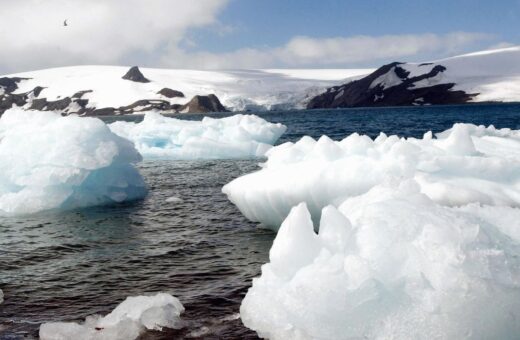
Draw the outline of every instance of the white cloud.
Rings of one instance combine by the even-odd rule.
[[[33,69],[45,67],[87,63],[94,64],[116,64],[134,54],[156,57],[160,51],[178,46],[189,29],[217,24],[216,16],[229,0],[58,0],[0,0],[0,70],[7,71]],[[64,27],[62,22],[68,18],[68,26]]]
[[[402,58],[407,58],[427,54],[437,54],[446,55],[459,53],[476,43],[491,39],[490,35],[478,33],[460,32],[455,32],[444,35],[430,34],[419,34],[368,36],[339,37],[319,39],[301,36],[293,38],[281,47],[257,49],[245,48],[227,53],[210,53],[206,52],[188,53],[174,46],[161,61],[164,65],[172,67],[224,68],[261,68],[278,66],[294,67],[339,65],[346,65],[360,63],[375,63],[379,61],[387,62]]]
[[[0,0],[0,73],[4,73],[59,66],[82,64],[134,64],[159,67],[210,68],[238,68],[344,66],[355,64],[375,65],[396,59],[411,60],[417,55],[453,54],[462,51],[476,42],[488,39],[488,35],[478,33],[458,32],[444,35],[430,34],[419,34],[314,38],[302,36],[293,38],[281,46],[258,48],[243,48],[225,53],[214,53],[206,51],[190,34],[195,28],[210,27],[216,40],[233,34],[234,27],[218,21],[218,14],[231,0]],[[68,27],[63,26],[64,19],[68,19]]]

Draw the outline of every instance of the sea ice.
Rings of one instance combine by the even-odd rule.
[[[172,196],[165,199],[166,204],[167,203],[180,203],[184,202],[182,198],[176,196]]]
[[[134,142],[135,146],[145,158],[188,159],[224,159],[251,158],[263,156],[286,130],[285,125],[270,123],[261,118],[254,115],[244,115],[240,114],[219,119],[204,117],[202,121],[192,121],[166,117],[158,113],[150,112],[145,115],[143,122],[138,123],[119,121],[109,125],[110,129],[115,133]]]
[[[66,209],[134,200],[143,197],[146,193],[146,188],[142,178],[132,164],[140,161],[141,157],[131,142],[116,135],[99,119],[91,118],[82,118],[74,116],[64,117],[52,112],[24,111],[20,109],[12,109],[5,112],[0,119],[0,214],[27,214],[52,209]]]
[[[330,204],[337,206],[347,198],[364,194],[374,187],[390,179],[401,181],[413,179],[419,184],[421,192],[439,204],[447,206],[461,206],[471,203],[499,206],[520,207],[520,131],[456,123],[452,128],[433,137],[431,132],[426,133],[422,139],[388,136],[382,133],[374,140],[365,135],[353,134],[340,141],[334,141],[324,135],[317,141],[307,136],[294,143],[286,143],[272,148],[266,154],[268,158],[261,170],[241,177],[224,186],[223,191],[248,219],[277,230],[293,206],[305,201],[314,221],[318,221],[322,208]]]
[[[181,327],[180,314],[184,311],[184,307],[176,297],[165,293],[159,293],[154,296],[143,296],[129,297],[119,305],[109,314],[104,317],[97,316],[87,317],[83,324],[60,322],[46,323],[41,325],[39,335],[42,340],[63,340],[67,339],[86,340],[127,340],[136,339],[145,329],[152,330],[162,330],[162,328],[169,328],[176,329]]]
[[[420,192],[420,185],[413,179],[391,180],[373,187],[364,194],[344,200],[338,209],[330,205],[323,208],[318,235],[314,230],[310,214],[305,203],[295,206],[282,224],[270,251],[270,262],[262,266],[261,278],[253,279],[253,284],[242,303],[240,311],[243,323],[263,337],[271,339],[514,339],[520,334],[520,209],[502,206],[487,206],[483,209],[477,202],[461,208],[441,205]]]

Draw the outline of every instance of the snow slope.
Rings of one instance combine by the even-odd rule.
[[[330,86],[344,82],[346,78],[358,76],[369,73],[369,69],[300,70],[250,70],[206,71],[171,69],[157,69],[141,68],[141,72],[152,82],[140,83],[120,79],[128,71],[128,67],[120,66],[72,66],[8,75],[8,77],[16,77],[31,78],[20,83],[19,88],[15,93],[24,93],[32,90],[37,86],[45,87],[38,98],[47,98],[49,101],[71,96],[79,91],[90,90],[94,92],[85,94],[82,98],[89,99],[88,107],[118,107],[128,105],[142,99],[162,99],[174,103],[183,104],[196,95],[215,94],[229,110],[259,109],[263,110],[277,107],[290,108],[298,107],[305,98]],[[185,93],[185,98],[166,98],[156,93],[166,87]]]
[[[306,106],[310,109],[383,106],[438,105],[463,104],[470,102],[482,102],[486,101],[507,102],[520,101],[520,47],[507,48],[480,52],[453,57],[426,63],[411,63],[393,62],[382,66],[370,74],[355,81],[350,81],[344,84],[332,87],[310,99]]]
[[[471,100],[476,102],[489,101],[498,101],[509,102],[520,101],[520,46],[508,48],[484,51],[467,54],[434,61],[430,63],[407,63],[398,65],[409,72],[408,78],[415,77],[428,73],[437,65],[443,65],[446,69],[435,77],[425,79],[415,83],[413,89],[447,83],[455,83],[453,90],[460,90],[471,94],[476,93],[480,94]],[[397,79],[390,85],[385,81],[390,75],[375,83],[381,83],[384,88],[398,85],[401,81]]]
[[[448,69],[442,82],[452,82],[456,84],[453,90],[462,90],[468,93],[480,93],[473,101],[502,101],[506,102],[515,101],[520,101],[520,46],[507,48],[478,52],[445,59],[434,62],[443,65]]]

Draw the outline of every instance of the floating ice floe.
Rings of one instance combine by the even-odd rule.
[[[188,159],[224,159],[253,158],[263,156],[286,130],[285,125],[270,123],[261,118],[254,115],[244,115],[240,114],[219,119],[204,117],[202,121],[191,121],[165,117],[158,113],[150,112],[145,115],[143,122],[138,123],[119,121],[109,125],[110,129],[115,133],[134,142],[135,146],[145,158]]]
[[[66,209],[134,200],[143,197],[146,193],[146,188],[142,178],[132,164],[140,161],[141,157],[131,142],[116,135],[100,120],[95,118],[63,117],[51,112],[23,111],[19,109],[10,109],[0,119],[0,214],[26,214],[52,209]]]
[[[109,314],[104,317],[97,316],[87,317],[83,324],[60,322],[46,323],[41,325],[39,335],[42,340],[62,340],[66,339],[87,340],[127,340],[136,339],[145,329],[150,330],[161,330],[165,328],[177,329],[181,327],[181,323],[180,314],[184,311],[184,307],[176,297],[165,293],[159,293],[154,296],[145,296],[129,297],[119,305]]]
[[[4,295],[2,290],[0,288],[0,304],[3,303],[4,299]]]
[[[266,153],[268,159],[261,170],[241,177],[224,186],[223,191],[247,218],[277,230],[292,207],[305,201],[314,221],[318,221],[322,208],[330,204],[337,206],[347,198],[361,195],[390,178],[399,181],[414,179],[419,185],[421,191],[434,201],[445,206],[459,206],[474,203],[496,206],[520,207],[520,131],[456,123],[452,128],[433,137],[431,132],[426,133],[422,139],[387,136],[382,133],[374,140],[364,135],[353,134],[340,141],[333,141],[324,135],[318,141],[306,136],[295,143],[287,143],[274,147]]]
[[[240,311],[243,323],[264,338],[275,339],[515,339],[520,333],[520,209],[506,206],[482,206],[477,202],[461,207],[451,207],[440,205],[424,194],[420,193],[420,185],[412,179],[376,185],[364,194],[346,199],[338,208],[329,205],[322,210],[318,235],[314,230],[310,214],[305,203],[297,205],[282,224],[270,252],[270,262],[262,267],[261,277],[253,280],[253,285],[243,300]]]
[[[165,199],[166,204],[167,203],[182,203],[185,201],[181,198],[176,196],[172,196]]]

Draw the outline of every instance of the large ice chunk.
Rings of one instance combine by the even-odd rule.
[[[145,329],[152,330],[161,330],[164,328],[169,328],[176,329],[181,327],[180,314],[184,311],[184,307],[177,298],[169,294],[163,293],[159,293],[154,296],[143,296],[129,297],[119,305],[109,314],[104,317],[96,316],[88,317],[83,324],[61,322],[51,323],[46,323],[41,325],[39,335],[42,340],[62,340],[66,339],[89,340],[127,340],[136,339]]]
[[[285,125],[270,123],[261,118],[254,115],[244,115],[240,114],[229,117],[217,119],[205,116],[201,121],[190,121],[167,117],[155,112],[150,112],[145,115],[143,122],[138,123],[119,121],[109,125],[110,129],[115,133],[134,142],[140,153],[146,158],[189,159],[224,159],[253,158],[263,156],[286,130]]]
[[[471,204],[462,209],[440,205],[419,191],[420,187],[413,179],[377,185],[362,195],[345,200],[338,209],[330,205],[322,210],[319,234],[314,233],[311,217],[304,202],[296,206],[282,224],[270,252],[270,262],[262,267],[261,277],[253,280],[253,284],[242,303],[240,312],[243,323],[263,337],[271,339],[513,339],[520,334],[520,226],[520,209],[503,206],[487,206],[483,211],[479,204]]]
[[[347,198],[363,194],[391,178],[401,181],[414,178],[419,184],[421,191],[436,202],[449,206],[457,206],[474,203],[520,207],[520,131],[456,123],[452,128],[433,137],[430,131],[421,139],[387,136],[382,133],[374,140],[367,136],[353,134],[340,141],[334,141],[324,135],[318,141],[306,136],[295,143],[287,143],[274,147],[266,153],[268,159],[260,171],[243,176],[226,185],[222,190],[248,219],[258,222],[277,230],[291,208],[301,202],[305,202],[315,222],[319,219],[321,209],[330,204],[337,206]]]
[[[99,119],[91,118],[82,118],[74,116],[64,117],[51,112],[23,111],[19,109],[12,109],[5,112],[0,119],[0,214],[24,214],[53,209],[65,209],[133,200],[145,196],[146,188],[142,178],[132,164],[141,161],[141,157],[131,142],[116,135]]]

